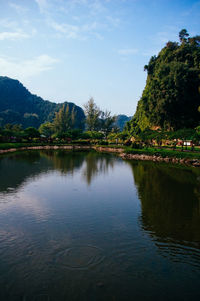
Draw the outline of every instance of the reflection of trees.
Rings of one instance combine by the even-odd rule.
[[[114,157],[109,154],[100,154],[96,152],[89,152],[85,158],[85,162],[86,164],[83,175],[84,178],[90,186],[92,179],[100,173],[107,173],[109,168],[109,167],[113,167],[114,163],[113,159]]]
[[[0,162],[0,192],[9,192],[8,188],[16,189],[18,187],[28,179],[37,176],[42,173],[46,173],[54,169],[56,169],[65,174],[69,173],[73,173],[74,169],[77,169],[81,167],[84,161],[85,157],[85,153],[78,153],[59,151],[55,151],[49,150],[47,151],[29,151],[12,154],[4,157],[1,157]],[[13,192],[13,190],[10,191]]]
[[[84,152],[67,152],[63,150],[59,150],[57,151],[53,150],[49,150],[47,151],[41,151],[40,153],[41,157],[43,157],[49,160],[52,164],[54,168],[55,169],[59,171],[63,174],[65,174],[69,173],[73,174],[74,170],[81,168],[82,165],[85,159],[85,155]]]
[[[184,169],[151,163],[145,162],[139,162],[137,163],[130,163],[132,167],[135,182],[137,186],[142,209],[141,221],[143,228],[151,233],[157,240],[170,239],[178,241],[185,241],[199,244],[200,214],[199,184],[196,172],[191,169]]]
[[[87,183],[90,184],[92,180],[97,174],[102,173],[106,173],[109,167],[113,167],[114,161],[113,163],[113,158],[110,154],[106,154],[98,153],[94,151],[88,152],[74,152],[66,153],[66,151],[59,150],[59,151],[50,150],[46,152],[41,152],[41,155],[46,157],[53,162],[53,167],[63,173],[69,173],[73,174],[75,169],[80,169],[84,162],[84,167],[83,176]]]
[[[6,191],[10,187],[15,189],[23,183],[27,179],[31,177],[38,176],[40,173],[45,172],[51,167],[52,168],[51,164],[45,159],[41,157],[39,152],[35,151],[28,151],[24,152],[20,152],[0,157],[0,192]]]
[[[63,150],[44,150],[46,151],[31,151],[21,152],[5,156],[0,158],[0,192],[9,192],[8,188],[16,189],[26,181],[27,179],[35,177],[42,173],[46,173],[55,169],[64,174],[73,174],[75,170],[79,169],[84,165],[84,178],[89,185],[92,179],[99,173],[106,172],[109,166],[113,166],[113,157],[108,154],[101,154],[94,152],[67,152]]]

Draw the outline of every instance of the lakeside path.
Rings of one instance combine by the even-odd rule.
[[[124,148],[104,146],[90,146],[84,145],[86,146],[80,145],[45,145],[39,146],[27,146],[15,148],[1,149],[0,150],[0,154],[12,153],[12,152],[28,150],[62,150],[75,150],[79,151],[84,150],[82,151],[89,150],[93,150],[101,152],[114,153],[118,154],[122,159],[129,160],[138,160],[147,161],[162,162],[188,165],[186,166],[200,167],[200,159],[196,158],[178,158],[175,156],[164,156],[166,157],[161,156],[161,152],[159,155],[159,151],[155,152],[157,153],[152,155],[151,154],[139,153],[130,153],[126,152]]]

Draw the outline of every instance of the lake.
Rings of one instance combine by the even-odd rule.
[[[200,169],[190,168],[150,162],[124,161],[115,155],[93,152],[50,151],[31,151],[14,153],[0,157],[0,301],[75,301],[170,300],[200,300]]]

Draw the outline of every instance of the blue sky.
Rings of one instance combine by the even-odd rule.
[[[120,114],[133,115],[145,85],[146,74],[143,70],[144,65],[148,63],[151,56],[157,54],[167,41],[178,41],[178,32],[185,27],[191,36],[200,34],[200,1],[184,0],[76,0],[0,0],[0,75],[7,76],[20,80],[31,92],[49,100],[57,102],[70,101],[82,106],[92,97],[101,109],[108,109],[114,114]]]

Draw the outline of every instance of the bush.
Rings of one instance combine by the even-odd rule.
[[[98,143],[101,145],[108,145],[109,144],[108,141],[103,140]]]
[[[91,144],[89,140],[74,140],[73,139],[72,144],[87,145],[90,145]]]
[[[135,149],[142,149],[143,148],[141,144],[135,142],[131,144],[131,147]]]

